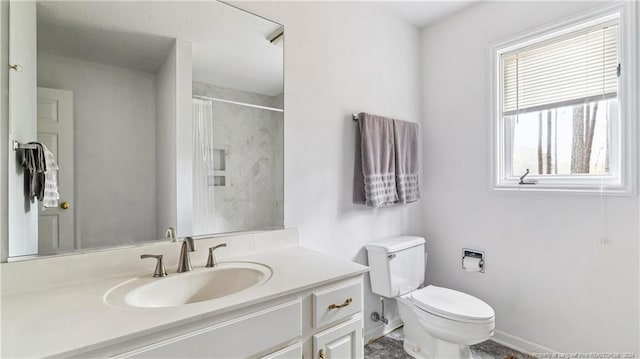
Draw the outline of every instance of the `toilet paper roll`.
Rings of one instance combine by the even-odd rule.
[[[464,257],[463,260],[463,268],[468,272],[480,272],[481,270],[480,262],[481,260],[480,258],[468,257]]]

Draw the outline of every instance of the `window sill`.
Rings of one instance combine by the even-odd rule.
[[[542,183],[521,185],[516,182],[512,183],[502,183],[493,185],[491,189],[495,191],[526,192],[546,192],[566,194],[594,195],[601,196],[631,197],[636,195],[635,194],[634,190],[628,187],[617,185],[613,185],[587,184],[581,185],[575,184],[567,185],[549,184]]]

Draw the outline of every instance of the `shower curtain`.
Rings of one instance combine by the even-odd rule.
[[[213,111],[213,105],[212,101],[192,98],[193,134],[193,216],[193,226],[194,234],[208,234],[216,232],[215,227],[214,176]]]

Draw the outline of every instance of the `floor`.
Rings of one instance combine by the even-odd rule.
[[[403,335],[402,328],[399,328],[385,336],[365,346],[365,359],[412,359],[403,349]],[[484,342],[471,347],[473,359],[534,359],[530,356],[504,346],[490,340]]]

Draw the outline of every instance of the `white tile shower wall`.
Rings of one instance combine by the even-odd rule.
[[[403,234],[422,234],[422,202],[404,206],[376,209],[352,204],[352,189],[356,124],[351,119],[351,113],[365,111],[412,121],[420,121],[420,34],[418,29],[392,17],[368,3],[342,2],[233,2],[234,5],[283,24],[286,32],[285,39],[285,225],[299,228],[301,245],[345,257],[366,265],[365,243],[383,238]],[[379,298],[371,293],[367,279],[365,293],[365,332],[367,338],[382,332],[382,324],[370,321],[369,314],[380,309]],[[393,320],[397,315],[394,303],[388,300],[387,313]]]
[[[489,188],[489,44],[567,18],[601,5],[593,2],[492,2],[480,3],[424,29],[422,35],[424,142],[424,163],[429,165],[425,179],[425,218],[429,258],[427,282],[465,291],[490,303],[495,310],[499,338],[512,341],[522,339],[564,352],[632,352],[638,350],[638,271],[639,205],[637,197],[607,197],[536,193],[493,192]],[[487,265],[485,274],[467,273],[460,269],[460,251],[463,246],[486,251]]]
[[[225,232],[282,227],[284,214],[283,209],[283,113],[220,102],[213,102],[213,136],[214,148],[226,151],[226,169],[218,174],[225,177],[225,186],[214,186],[215,196],[215,232]],[[193,87],[193,94],[218,98],[271,107],[278,106],[278,97],[269,96],[213,86],[194,82]]]

